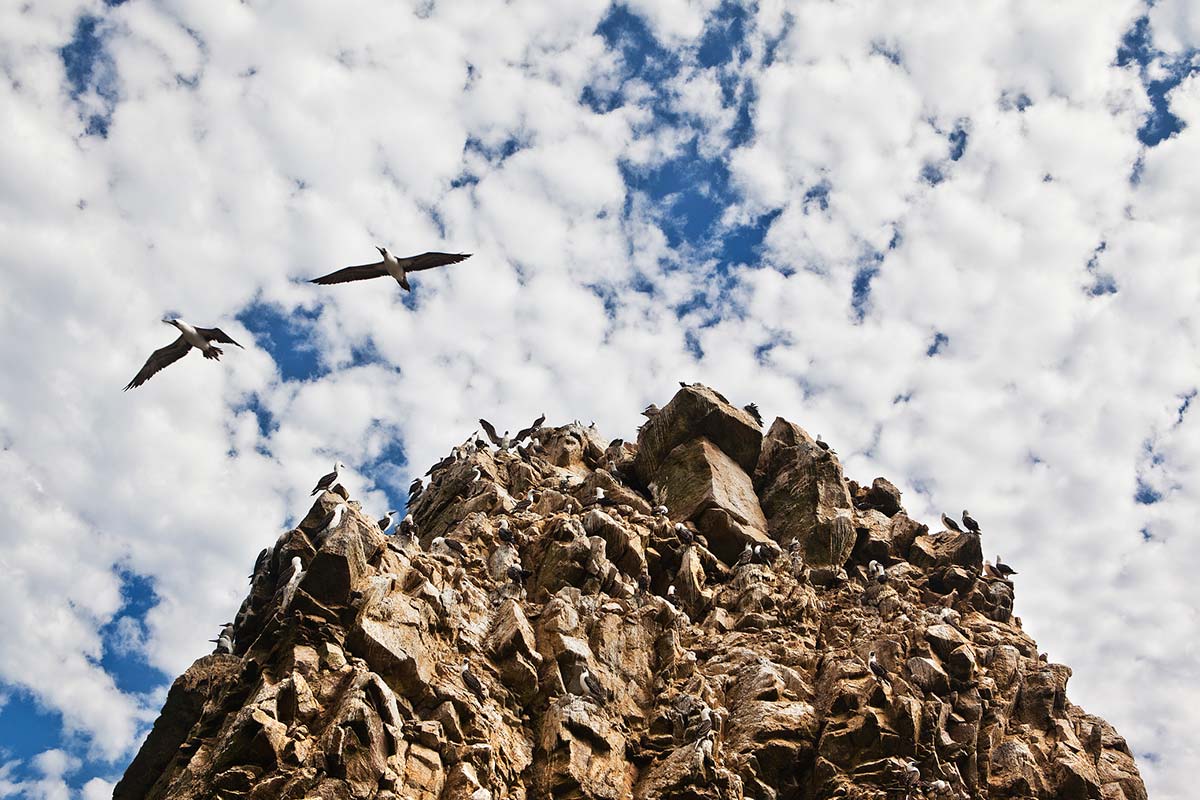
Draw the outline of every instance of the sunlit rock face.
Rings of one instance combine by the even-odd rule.
[[[150,798],[392,798],[478,800],[489,798],[1092,798],[1136,800],[1147,796],[1126,743],[1105,721],[1087,714],[1066,699],[1069,667],[1045,662],[1012,613],[1012,583],[983,573],[979,536],[933,530],[906,515],[897,488],[882,478],[865,487],[845,479],[836,455],[795,424],[777,418],[765,435],[751,416],[705,386],[684,387],[631,441],[608,441],[582,425],[546,428],[515,451],[466,451],[442,464],[411,508],[416,536],[382,534],[370,515],[339,491],[324,493],[298,528],[283,535],[257,568],[235,626],[234,652],[204,656],[175,682],[156,725],[113,795],[118,800]],[[328,512],[347,499],[349,512],[334,530],[319,531]],[[870,560],[887,567],[883,582],[868,573]],[[882,670],[868,668],[872,650]]]

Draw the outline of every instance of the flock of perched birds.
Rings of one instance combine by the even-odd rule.
[[[124,387],[124,391],[141,386],[161,370],[184,357],[193,349],[199,350],[206,359],[218,361],[224,352],[213,343],[228,344],[244,349],[241,345],[219,328],[196,327],[180,319],[162,319],[162,322],[179,330],[179,336],[171,343],[153,352],[132,380]],[[311,280],[313,284],[330,285],[390,276],[406,291],[412,290],[407,277],[411,273],[457,263],[469,258],[471,254],[459,253],[427,252],[417,255],[397,258],[385,248],[376,246],[382,259],[374,263],[347,267]]]

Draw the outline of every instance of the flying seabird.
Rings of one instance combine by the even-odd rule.
[[[880,583],[885,583],[887,580],[887,575],[886,570],[877,560],[871,560],[868,565],[868,573]]]
[[[943,512],[941,515],[941,520],[943,524],[948,530],[959,533],[963,532],[962,530],[956,521]]]
[[[321,477],[309,496],[314,496],[324,491],[330,490],[339,482],[341,470],[346,468],[342,462],[338,461],[335,464],[333,471]]]
[[[171,325],[180,331],[180,336],[172,343],[154,351],[134,378],[124,387],[123,391],[141,386],[159,371],[183,357],[193,348],[200,350],[206,359],[219,360],[224,351],[212,344],[213,341],[243,347],[218,328],[197,328],[180,319],[162,319],[163,323]]]
[[[409,291],[411,287],[407,279],[409,273],[457,263],[469,258],[471,254],[458,253],[427,252],[419,255],[397,258],[385,248],[376,246],[382,257],[381,261],[370,264],[347,267],[324,276],[313,279],[309,283],[325,285],[336,284],[388,276],[393,277],[404,290]]]
[[[389,510],[384,517],[379,519],[377,523],[382,532],[386,532],[391,527],[394,515],[398,512],[394,510]]]
[[[217,639],[208,640],[217,645],[215,653],[233,654],[234,627],[233,623],[226,623],[223,627]]]
[[[1019,574],[1009,566],[1001,562],[1001,557],[997,554],[994,569],[1006,580],[1012,575]]]
[[[869,654],[868,666],[870,670],[880,683],[890,687],[890,682],[889,675],[885,667],[877,661],[875,652],[873,649]]]
[[[754,420],[759,427],[761,427],[763,423],[762,417],[756,404],[754,403],[750,403],[742,407]]]
[[[970,516],[968,511],[964,508],[962,515],[962,521],[964,525],[970,532],[978,534],[981,532],[978,523]]]
[[[464,659],[460,672],[464,683],[469,690],[478,697],[481,703],[486,699],[486,691],[480,679],[471,671],[469,660]]]

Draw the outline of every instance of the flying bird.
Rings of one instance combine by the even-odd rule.
[[[944,526],[949,530],[955,532],[962,533],[963,531],[955,520],[943,512],[941,515],[941,520]]]
[[[347,267],[324,276],[313,279],[309,283],[324,285],[338,284],[387,276],[392,276],[405,291],[411,290],[407,277],[409,273],[457,263],[469,258],[471,254],[459,254],[436,252],[427,252],[419,255],[397,258],[385,248],[376,246],[382,257],[381,261],[370,264]]]
[[[314,496],[324,491],[331,490],[339,481],[341,470],[346,468],[342,462],[335,462],[333,471],[321,477],[309,496]]]
[[[970,516],[968,511],[964,509],[962,515],[962,521],[964,525],[970,532],[978,534],[981,532],[978,523]]]
[[[502,436],[498,435],[493,425],[485,419],[481,418],[479,421],[489,439],[500,449],[506,451],[519,441],[511,438],[507,429]]]
[[[141,386],[155,374],[184,356],[193,348],[200,350],[206,359],[219,360],[223,351],[211,343],[214,341],[226,344],[232,344],[240,348],[245,349],[219,328],[197,328],[180,319],[162,319],[163,323],[171,325],[180,331],[180,336],[172,343],[154,351],[134,378],[124,387],[123,391]]]
[[[519,431],[514,439],[514,443],[519,443],[539,431],[546,418],[545,413],[542,413],[530,426]]]

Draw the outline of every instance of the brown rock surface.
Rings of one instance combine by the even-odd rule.
[[[748,416],[705,387],[684,388],[643,430],[638,444],[607,444],[594,430],[575,425],[541,431],[540,446],[519,452],[466,452],[433,473],[431,485],[412,506],[421,543],[383,536],[355,501],[340,528],[317,541],[315,526],[341,496],[323,494],[298,528],[283,535],[253,581],[235,627],[234,655],[206,655],[174,683],[160,718],[113,794],[117,800],[231,798],[298,800],[569,798],[1069,798],[1146,798],[1130,749],[1110,726],[1067,700],[1068,667],[1043,661],[1012,613],[1012,584],[980,575],[985,542],[973,534],[935,534],[904,513],[896,487],[880,478],[864,489],[845,481],[838,459],[795,425],[778,418],[764,438]],[[890,564],[887,584],[866,579],[869,559]],[[462,545],[466,555],[429,550],[438,534]],[[299,556],[307,572],[288,593],[291,556]],[[866,667],[872,649],[890,677],[882,682]],[[510,565],[530,570],[521,583],[507,577]],[[515,535],[511,545],[498,538],[501,519]],[[907,760],[915,761],[920,777],[906,783]],[[669,519],[652,515],[659,500],[669,505]],[[692,534],[682,538],[673,525],[686,521]],[[539,496],[518,508],[532,488]]]

